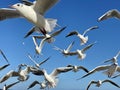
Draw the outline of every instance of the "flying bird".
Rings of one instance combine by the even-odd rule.
[[[108,11],[107,12],[98,18],[98,20],[99,22],[105,20],[109,19],[110,18],[115,18],[120,19],[120,13],[117,9],[113,9]]]
[[[58,80],[57,78],[58,74],[67,72],[72,70],[73,67],[61,67],[54,69],[49,75],[45,69],[41,70],[38,70],[37,72],[37,70],[32,74],[37,75],[43,75],[46,81],[47,81],[51,88],[52,86],[52,88],[56,87]]]
[[[77,72],[82,69],[83,70],[87,73],[89,72],[86,68],[82,66],[78,66],[69,64],[69,65],[66,66],[69,67],[73,67],[73,71],[76,72]]]
[[[39,63],[38,63],[34,60],[30,54],[28,54],[29,59],[34,63],[37,68],[41,68],[39,67],[51,58],[49,57],[41,62]]]
[[[98,66],[92,70],[90,71],[85,75],[78,79],[77,80],[84,78],[96,72],[103,71],[105,71],[103,73],[107,75],[109,78],[113,76],[116,71],[119,72],[120,72],[120,65],[119,67],[118,63],[113,63],[115,64],[108,65],[104,65]]]
[[[71,32],[67,35],[65,36],[68,37],[74,35],[75,35],[80,39],[81,43],[81,45],[83,45],[87,43],[88,41],[88,36],[86,36],[87,33],[92,30],[98,29],[98,26],[93,26],[89,28],[82,33],[84,34],[81,34],[77,31],[73,31]]]
[[[86,46],[86,47],[82,49],[78,49],[75,51],[68,52],[67,55],[72,56],[73,56],[77,55],[79,59],[83,60],[86,56],[85,52],[92,47],[95,43],[93,43]]]
[[[62,49],[56,46],[54,46],[54,49],[58,51],[60,51],[60,54],[61,52],[64,56],[68,56],[70,54],[68,54],[73,46],[75,42],[74,41],[66,48],[68,49]]]
[[[103,80],[94,81],[94,80],[89,83],[86,90],[88,90],[92,84],[96,84],[96,87],[100,87],[102,84],[107,82],[119,88],[120,88],[120,86],[114,82],[110,80],[106,79],[106,80],[101,81]]]
[[[114,57],[108,60],[104,61],[104,63],[110,62],[115,63],[117,63],[118,59],[119,54],[120,56],[120,50]]]
[[[47,34],[43,36],[32,36],[33,41],[35,45],[35,50],[37,54],[41,54],[42,49],[45,42],[52,43],[54,41],[54,37],[60,34],[66,27],[63,27],[63,28],[54,32],[50,34]],[[36,39],[42,39],[39,45],[38,44]]]
[[[60,0],[37,0],[33,2],[33,5],[29,5],[31,6],[24,4],[25,2],[26,3],[28,4],[28,1],[24,1],[24,0],[23,1],[24,3],[19,3],[17,3],[11,6],[11,8],[1,8],[0,11],[0,20],[3,20],[12,18],[16,18],[21,17],[25,18],[30,22],[34,24],[35,26],[39,27],[40,32],[43,32],[41,33],[46,34],[48,32],[49,32],[53,31],[56,26],[57,22],[57,19],[47,18],[44,17],[44,14]],[[12,7],[14,9],[11,9]]]

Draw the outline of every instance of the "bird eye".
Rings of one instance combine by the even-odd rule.
[[[17,4],[17,6],[20,6],[20,4]]]

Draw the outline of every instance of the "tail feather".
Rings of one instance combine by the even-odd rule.
[[[54,29],[58,24],[57,23],[57,19],[47,19],[48,22],[50,26],[50,31],[51,29],[50,33],[53,29],[54,31]]]

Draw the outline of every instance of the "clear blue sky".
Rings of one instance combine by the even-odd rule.
[[[42,56],[37,59],[37,63],[45,59],[50,56],[52,56],[50,60],[40,67],[44,68],[50,73],[54,68],[66,66],[67,64],[80,65],[84,66],[90,70],[101,64],[104,60],[111,58],[120,50],[120,20],[118,20],[114,18],[100,22],[97,22],[98,17],[99,17],[107,11],[111,9],[116,9],[120,10],[120,1],[118,0],[109,0],[109,2],[106,0],[60,0],[60,2],[58,3],[46,13],[45,17],[50,18],[54,18],[58,19],[58,24],[61,26],[67,26],[66,30],[62,32],[59,36],[56,37],[56,41],[52,44],[45,43],[45,45],[42,52],[44,56]],[[3,21],[0,22],[0,49],[2,49],[8,58],[11,65],[4,70],[0,72],[0,77],[1,77],[9,71],[12,70],[17,70],[17,66],[22,63],[25,63],[30,65],[34,65],[29,59],[26,55],[29,53],[33,55],[35,55],[34,46],[31,36],[25,39],[23,38],[29,29],[30,30],[33,25],[26,20],[21,18],[16,18],[18,19],[11,19]],[[72,50],[76,50],[76,49],[84,47],[85,46],[80,46],[80,42],[78,38],[77,37],[73,37],[65,38],[65,35],[69,33],[69,32],[73,30],[77,30],[81,33],[88,28],[95,25],[99,26],[99,29],[97,29],[88,33],[89,39],[89,43],[93,43],[94,41],[98,41],[97,42],[91,49],[86,52],[87,56],[83,61],[78,60],[76,56],[72,57],[67,57],[67,58],[62,55],[57,51],[53,50],[53,45],[55,45],[59,47],[64,49],[65,48],[73,41],[75,41],[75,44]],[[59,75],[59,81],[58,86],[54,89],[50,89],[53,90],[85,90],[88,84],[91,80],[99,80],[109,79],[101,72],[96,73],[78,81],[75,79],[79,78],[85,74],[82,70],[76,73],[72,72],[70,72]],[[26,90],[27,87],[32,81],[37,80],[42,81],[44,77],[38,77],[31,75],[30,79],[27,81],[21,83],[11,88],[14,90],[18,89],[19,90]],[[8,8],[10,4],[11,5],[20,2],[17,0],[0,0],[0,8]],[[105,84],[98,88],[93,85],[90,89],[91,90],[95,89],[100,90],[117,90],[119,89],[109,84]],[[18,79],[15,78],[11,78],[5,82],[1,84],[0,85],[0,89],[5,83],[9,84]],[[1,65],[7,64],[6,63],[1,56],[1,61],[0,65],[3,66]],[[112,80],[114,81],[120,85],[119,78],[120,80],[119,76],[118,78]],[[37,86],[31,89],[32,90],[39,90],[39,86]],[[22,43],[23,41],[25,44],[24,46]],[[120,61],[118,60],[118,61],[120,65]]]

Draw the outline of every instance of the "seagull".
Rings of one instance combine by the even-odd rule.
[[[117,59],[120,54],[120,50],[114,57],[108,60],[104,61],[104,63],[110,62],[115,63],[119,60]]]
[[[3,90],[7,90],[13,86],[20,82],[21,81],[16,81],[18,82],[15,82],[11,84],[7,85],[5,84],[3,88]]]
[[[81,41],[81,45],[83,45],[87,43],[88,41],[88,36],[85,36],[87,32],[91,31],[92,30],[98,29],[98,26],[93,26],[91,27],[86,30],[85,30],[83,34],[81,34],[77,31],[73,31],[71,32],[67,35],[65,36],[68,37],[73,35],[77,35],[75,36],[79,37],[80,41]]]
[[[52,38],[60,34],[66,27],[63,27],[63,28],[57,31],[52,33],[53,34],[47,34],[44,36],[32,36],[33,41],[35,45],[35,50],[37,54],[41,54],[42,49],[45,42],[46,40],[48,43],[52,43],[54,40],[54,38]],[[40,43],[40,45],[38,45],[36,40],[37,38],[40,39],[42,39]]]
[[[116,71],[119,72],[120,72],[120,65],[119,67],[118,63],[116,63],[109,65],[105,65],[97,66],[97,67],[90,71],[85,75],[78,79],[77,80],[84,78],[87,76],[88,76],[96,72],[97,72],[105,70],[107,71],[102,72],[107,75],[108,75],[109,78],[113,76]]]
[[[1,67],[0,66],[0,71],[4,69],[10,65],[11,64],[7,64],[5,65]]]
[[[30,54],[28,54],[29,59],[34,63],[37,68],[40,68],[40,64],[41,65],[50,59],[50,57],[49,57],[43,61],[39,63],[38,63],[32,58]]]
[[[80,50],[81,49],[78,49],[75,51],[68,52],[67,55],[71,56],[76,55],[78,55],[78,58],[82,60],[86,57],[86,53],[85,55],[86,50],[90,49],[95,43],[91,43],[93,44],[90,44],[84,48]]]
[[[16,18],[21,17],[25,18],[30,22],[34,24],[35,26],[39,27],[40,32],[44,33],[42,34],[47,34],[45,33],[53,31],[56,26],[57,20],[58,19],[46,18],[45,19],[44,15],[47,11],[48,10],[60,0],[37,0],[33,2],[33,5],[26,5],[23,3],[24,4],[20,3],[17,3],[11,6],[11,8],[1,8],[0,11],[0,20],[4,20],[12,18]],[[14,9],[11,9],[12,8]]]
[[[114,18],[112,17],[119,19],[120,19],[120,13],[117,9],[113,9],[108,11],[107,12],[98,18],[98,20],[99,22],[105,20],[109,19],[110,18]]]
[[[28,74],[31,72],[32,72],[32,67],[29,66],[25,64],[21,64],[17,66],[19,67],[18,71],[10,70],[12,71],[10,71],[4,76],[0,79],[0,83],[1,83],[7,80],[11,77],[18,77],[18,80],[23,81],[24,81],[28,80],[29,76]],[[22,70],[22,66],[23,67],[26,66],[26,68]]]
[[[68,49],[63,49],[59,48],[56,46],[54,46],[54,49],[61,52],[64,56],[67,56],[75,42],[74,41],[66,48]]]
[[[8,64],[9,62],[7,58],[1,49],[0,48],[0,53],[7,62]]]
[[[38,82],[36,79],[35,81],[31,83],[27,89],[29,89],[33,87],[37,84],[40,85],[40,89],[45,89],[47,86],[47,82],[43,81],[44,82]]]
[[[73,67],[73,71],[76,72],[80,71],[78,70],[80,69],[84,70],[87,74],[89,72],[86,68],[82,66],[78,66],[69,64],[69,65],[66,66],[69,67]]]
[[[37,75],[43,75],[45,79],[52,88],[55,88],[58,80],[57,77],[58,74],[67,72],[72,70],[74,68],[72,67],[61,67],[54,69],[49,75],[45,69],[36,71],[32,74]]]
[[[104,83],[108,82],[113,85],[119,88],[120,88],[120,86],[114,82],[110,80],[106,79],[106,80],[101,81],[103,80],[94,81],[94,80],[89,83],[86,90],[88,90],[92,84],[96,84],[97,87],[99,87]]]

